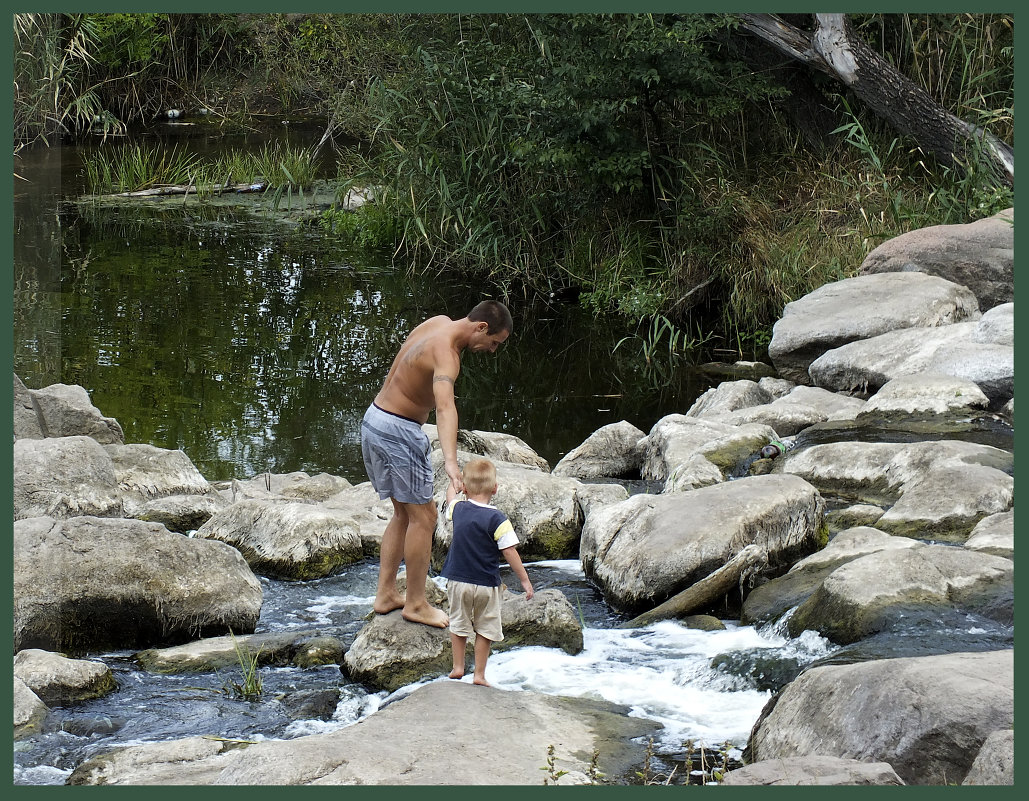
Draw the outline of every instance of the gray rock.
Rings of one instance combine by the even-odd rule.
[[[80,517],[63,520],[39,517],[14,522],[14,649],[36,648],[69,653],[143,647],[233,631],[252,632],[259,616],[262,594],[260,585],[238,551],[222,543],[192,539],[155,524],[132,520]]]
[[[897,377],[884,384],[873,397],[868,400],[857,416],[857,420],[880,419],[894,419],[903,417],[956,414],[967,414],[976,409],[985,409],[990,401],[975,382],[943,374],[920,373]]]
[[[234,547],[242,554],[255,573],[285,580],[307,580],[332,575],[364,557],[359,528],[354,520],[338,511],[322,506],[302,502],[267,500],[245,500],[232,505],[214,515],[195,532],[195,538],[218,540]]]
[[[491,503],[508,516],[520,541],[518,548],[522,561],[534,561],[572,558],[577,554],[582,525],[582,513],[575,496],[582,483],[577,479],[556,475],[517,463],[497,462],[498,490]],[[440,515],[438,520],[433,547],[433,565],[441,567],[452,538],[452,525]],[[437,505],[443,503],[448,480],[445,472],[441,451],[435,450],[433,456]],[[462,467],[476,455],[458,450],[458,463]]]
[[[890,331],[915,327],[936,327],[969,320],[978,320],[981,315],[975,296],[965,287],[940,278],[919,273],[884,273],[876,275],[863,275],[827,284],[786,305],[782,318],[775,323],[768,352],[781,377],[803,384],[813,383],[807,368],[825,352],[854,341],[867,339]]]
[[[380,499],[370,482],[364,482],[343,490],[324,501],[324,507],[338,512],[354,521],[359,529],[363,555],[369,558],[377,558],[380,553],[382,537],[387,526],[393,515],[393,505],[389,499]]]
[[[385,615],[374,615],[361,630],[343,659],[344,668],[351,679],[378,690],[394,691],[411,683],[448,674],[452,668],[452,651],[449,631],[406,621],[398,610]],[[501,615],[504,639],[494,643],[493,650],[498,651],[520,646],[539,646],[559,648],[570,654],[578,653],[583,648],[583,634],[578,618],[567,599],[556,589],[540,590],[531,600],[505,589],[502,593]],[[442,608],[447,609],[445,596],[435,602]],[[474,644],[469,640],[467,647],[470,655]]]
[[[1014,400],[1012,397],[1000,410],[1000,414],[1009,421],[1010,425],[1014,425]]]
[[[95,439],[85,435],[37,440],[21,439],[14,442],[13,508],[15,520],[45,516],[65,519],[82,515],[118,518],[124,512],[111,457]]]
[[[1012,208],[991,217],[966,224],[935,225],[911,231],[884,242],[870,252],[861,265],[860,272],[864,274],[915,270],[940,277],[969,288],[976,295],[980,309],[989,309],[1014,299],[1013,281],[1014,213]]]
[[[915,543],[915,547],[901,550],[878,551],[852,560],[833,570],[809,598],[800,605],[787,623],[791,636],[798,636],[803,630],[814,630],[836,643],[847,644],[863,639],[884,629],[898,614],[914,607],[969,607],[999,587],[1013,584],[1014,565],[1010,559],[948,546]]]
[[[619,503],[629,498],[629,491],[623,486],[616,483],[585,483],[576,489],[575,499],[582,513],[583,521],[587,518],[592,511],[615,503]]]
[[[708,419],[672,414],[659,419],[639,445],[642,455],[641,475],[644,479],[663,481],[669,479],[680,465],[690,462],[691,457],[698,456],[712,463],[723,475],[772,440],[779,437],[769,426],[754,424],[736,426]],[[687,472],[696,473],[696,463]]]
[[[23,739],[38,732],[47,716],[49,709],[19,677],[13,676],[13,736],[15,740]]]
[[[841,531],[849,528],[861,526],[873,526],[883,516],[885,509],[872,504],[855,504],[848,507],[827,512],[826,521],[830,531]]]
[[[740,621],[742,625],[760,625],[778,620],[790,610],[807,600],[836,568],[861,556],[881,551],[913,547],[919,543],[911,539],[892,536],[868,527],[856,527],[839,533],[824,548],[806,557],[795,564],[783,575],[775,578],[753,589],[746,597],[741,612]]]
[[[905,784],[887,762],[867,762],[859,760],[817,755],[808,755],[803,757],[787,757],[757,762],[726,773],[719,785],[724,786],[774,786],[779,785],[802,786],[816,785],[823,786],[875,785],[896,786]]]
[[[120,425],[114,418],[104,417],[92,403],[86,390],[79,385],[67,385],[58,383],[38,390],[30,390],[42,423],[42,428],[48,437],[88,436],[103,444],[116,444],[124,442],[124,435]]]
[[[505,462],[524,466],[544,472],[550,472],[549,463],[538,454],[527,444],[516,436],[499,432],[459,429],[457,436],[458,449],[476,455],[488,457],[495,462]],[[431,424],[421,426],[429,438],[433,450],[439,450],[439,445],[437,427]]]
[[[1014,736],[1013,729],[992,732],[982,746],[962,784],[963,785],[1014,785]]]
[[[330,664],[341,664],[344,652],[343,644],[338,638],[324,635],[316,631],[289,631],[255,634],[211,637],[177,646],[137,652],[133,657],[143,669],[153,673],[169,674],[176,673],[210,672],[240,665],[239,653],[252,655],[258,665],[309,667]]]
[[[26,649],[18,652],[14,658],[14,675],[19,678],[49,707],[63,706],[104,696],[116,689],[116,683],[110,670],[105,664],[93,660],[70,659],[61,654],[37,649]]]
[[[713,572],[751,543],[765,546],[773,569],[818,548],[825,505],[817,491],[806,482],[790,475],[751,477],[675,495],[639,495],[591,514],[584,526],[580,554],[585,574],[599,585],[610,604],[621,611],[637,613],[654,607]]]
[[[581,444],[566,454],[554,467],[553,474],[586,480],[604,477],[621,478],[640,475],[641,457],[637,445],[646,433],[624,420],[601,427]]]
[[[554,770],[588,774],[594,750],[604,771],[614,777],[628,772],[644,759],[646,737],[660,727],[655,722],[629,716],[627,708],[601,701],[497,690],[445,679],[420,688],[357,723],[334,732],[246,745],[201,737],[122,748],[91,758],[78,766],[67,781],[73,785],[106,785],[213,784],[237,786],[304,785],[453,785],[456,781],[467,784],[541,786],[549,745],[554,745]],[[496,743],[504,743],[504,758],[496,759]],[[483,737],[483,724],[489,724],[489,737]]]
[[[758,385],[772,396],[773,400],[789,394],[797,385],[796,383],[782,378],[763,377],[758,381]]]
[[[353,486],[346,479],[326,473],[320,473],[312,477],[307,472],[297,471],[286,474],[264,474],[245,481],[233,480],[231,484],[232,497],[234,502],[251,499],[283,499],[316,502],[323,502]]]
[[[37,410],[31,393],[18,376],[14,373],[13,380],[13,407],[14,439],[41,439],[45,437]]]
[[[752,379],[723,382],[705,391],[694,403],[686,413],[686,417],[716,417],[728,412],[769,403],[773,400],[771,395]]]
[[[974,342],[1014,346],[1014,302],[1002,304],[990,309],[984,313],[971,337]]]
[[[203,476],[183,451],[158,448],[147,444],[105,445],[106,451],[110,457],[122,502],[124,516],[156,522],[172,522],[170,529],[183,532],[199,527],[216,511],[229,506],[225,500]]]
[[[889,763],[907,784],[952,784],[962,781],[987,737],[996,730],[1013,727],[1014,662],[1012,649],[1002,651],[876,660],[840,666],[811,667],[767,704],[752,732],[745,758],[750,762],[816,755]]]
[[[737,410],[716,418],[733,426],[754,423],[770,426],[780,437],[789,437],[816,423],[832,420],[845,420],[854,419],[865,405],[865,401],[816,387],[800,385],[792,389],[789,393],[766,404]]]
[[[1008,511],[987,516],[978,522],[963,546],[969,549],[1004,557],[1014,559],[1014,511]]]
[[[911,444],[846,442],[814,446],[789,452],[777,460],[777,470],[802,476],[824,494],[890,507],[876,522],[876,527],[893,534],[962,542],[977,522],[987,515],[1008,510],[1013,504],[1013,454],[990,446],[951,440]]]
[[[1013,396],[1013,347],[1006,345],[976,342],[972,340],[976,327],[970,322],[934,328],[913,328],[899,330],[844,345],[826,352],[810,364],[810,376],[815,385],[835,391],[867,396],[875,393],[893,378],[927,373],[943,374],[975,382],[995,406]]]

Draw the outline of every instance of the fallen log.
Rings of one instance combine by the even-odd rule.
[[[112,194],[107,197],[146,197],[170,195],[183,195],[198,192],[198,187],[193,184],[185,185],[164,185],[146,189]],[[260,182],[256,183],[247,183],[207,187],[203,191],[208,194],[262,192],[268,187],[267,183]]]
[[[652,609],[627,622],[620,624],[620,628],[632,628],[645,626],[659,620],[684,617],[715,602],[739,584],[742,579],[767,566],[768,560],[767,550],[762,546],[750,543],[724,565],[704,578]]]

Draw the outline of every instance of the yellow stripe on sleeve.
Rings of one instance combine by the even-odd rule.
[[[494,541],[498,541],[506,534],[513,532],[513,526],[509,520],[505,520],[495,531],[493,535]]]

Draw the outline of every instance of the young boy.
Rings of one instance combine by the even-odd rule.
[[[533,598],[534,590],[516,549],[518,539],[506,515],[488,503],[497,490],[496,470],[492,462],[484,458],[477,458],[468,462],[461,474],[467,500],[457,499],[452,482],[447,489],[446,519],[453,521],[453,539],[441,573],[447,580],[450,626],[454,666],[449,678],[461,679],[465,672],[465,653],[467,638],[475,634],[473,684],[488,686],[484,673],[492,642],[503,640],[501,620],[501,585],[498,554],[502,554],[522,584],[526,600]]]

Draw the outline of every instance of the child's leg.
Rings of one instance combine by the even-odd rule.
[[[484,686],[490,686],[485,678],[485,668],[491,649],[492,641],[477,632],[474,647],[474,666],[473,683]]]
[[[453,669],[448,678],[459,679],[463,677],[465,672],[465,656],[467,637],[457,635],[452,632],[450,633],[453,655]]]

